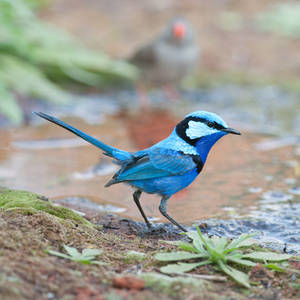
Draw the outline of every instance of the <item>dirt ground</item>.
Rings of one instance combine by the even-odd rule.
[[[174,247],[164,241],[177,239],[182,237],[176,233],[166,236],[162,230],[159,234],[140,234],[139,223],[111,215],[98,215],[89,220],[93,223],[98,225],[94,228],[88,227],[68,218],[63,220],[44,211],[19,209],[0,209],[0,222],[1,226],[0,237],[0,291],[1,299],[9,300],[22,299],[63,299],[67,300],[106,299],[206,299],[297,299],[300,291],[288,284],[295,274],[291,272],[274,274],[258,265],[249,271],[251,281],[256,283],[250,290],[243,289],[229,279],[224,282],[210,281],[179,276],[171,277],[159,273],[160,264],[152,257],[155,253],[169,250]],[[51,255],[44,251],[48,249],[64,252],[62,247],[65,243],[80,250],[87,248],[96,248],[104,251],[97,259],[107,265],[86,265]],[[198,268],[195,274],[218,275],[210,266]],[[290,260],[290,264],[293,269],[300,269],[299,261]],[[136,251],[145,256],[130,255],[128,251]]]

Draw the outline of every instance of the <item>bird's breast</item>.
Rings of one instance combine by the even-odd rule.
[[[155,48],[156,66],[156,70],[160,69],[157,73],[166,80],[173,81],[179,80],[193,70],[196,64],[198,56],[198,52],[197,48],[193,45],[189,45],[181,47],[177,47],[173,45],[166,43],[158,43]]]
[[[157,178],[142,180],[138,180],[127,182],[129,184],[148,193],[153,194],[158,194],[164,196],[170,196],[185,188],[193,182],[199,173],[196,166],[194,169],[181,175],[161,177],[162,178]]]
[[[187,66],[193,66],[198,57],[198,50],[195,46],[194,44],[178,47],[168,43],[158,43],[156,47],[155,48],[155,54],[157,58],[158,61],[163,64]]]

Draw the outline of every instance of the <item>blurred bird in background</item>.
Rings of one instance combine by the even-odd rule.
[[[142,192],[153,194],[157,194],[162,197],[159,208],[160,212],[164,216],[181,230],[186,231],[184,227],[167,214],[167,207],[168,199],[174,194],[191,184],[201,171],[206,161],[207,156],[212,146],[222,137],[230,133],[240,135],[235,129],[229,128],[222,118],[215,114],[203,111],[196,111],[186,116],[184,120],[177,124],[170,136],[149,148],[132,153],[107,145],[100,141],[73,127],[51,116],[37,111],[35,114],[68,130],[104,151],[104,154],[114,159],[120,168],[106,185],[105,187],[122,182],[129,184],[134,188],[133,198],[149,229],[153,228],[143,210],[139,200]]]
[[[184,77],[190,74],[196,66],[199,56],[199,50],[195,42],[194,32],[190,23],[182,18],[176,18],[169,23],[162,33],[148,44],[137,50],[129,60],[141,70],[141,80],[146,83],[150,83],[154,85],[169,87],[169,90],[178,85]]]

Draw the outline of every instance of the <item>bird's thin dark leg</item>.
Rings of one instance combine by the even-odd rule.
[[[163,196],[160,204],[159,209],[162,215],[168,219],[171,222],[175,225],[181,230],[185,232],[187,232],[187,230],[172,218],[168,215],[166,211],[167,209],[167,204],[169,197]]]
[[[150,229],[152,226],[150,222],[148,220],[141,206],[139,199],[141,195],[142,191],[138,190],[134,192],[133,195],[134,202],[135,202],[141,214],[145,221],[148,228]]]

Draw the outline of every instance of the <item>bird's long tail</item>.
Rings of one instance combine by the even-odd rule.
[[[38,116],[47,120],[64,128],[85,140],[90,143],[101,149],[105,152],[106,155],[119,159],[118,154],[120,155],[121,153],[128,157],[128,152],[120,150],[111,146],[107,145],[100,141],[85,133],[66,123],[56,118],[41,112],[33,112]]]

